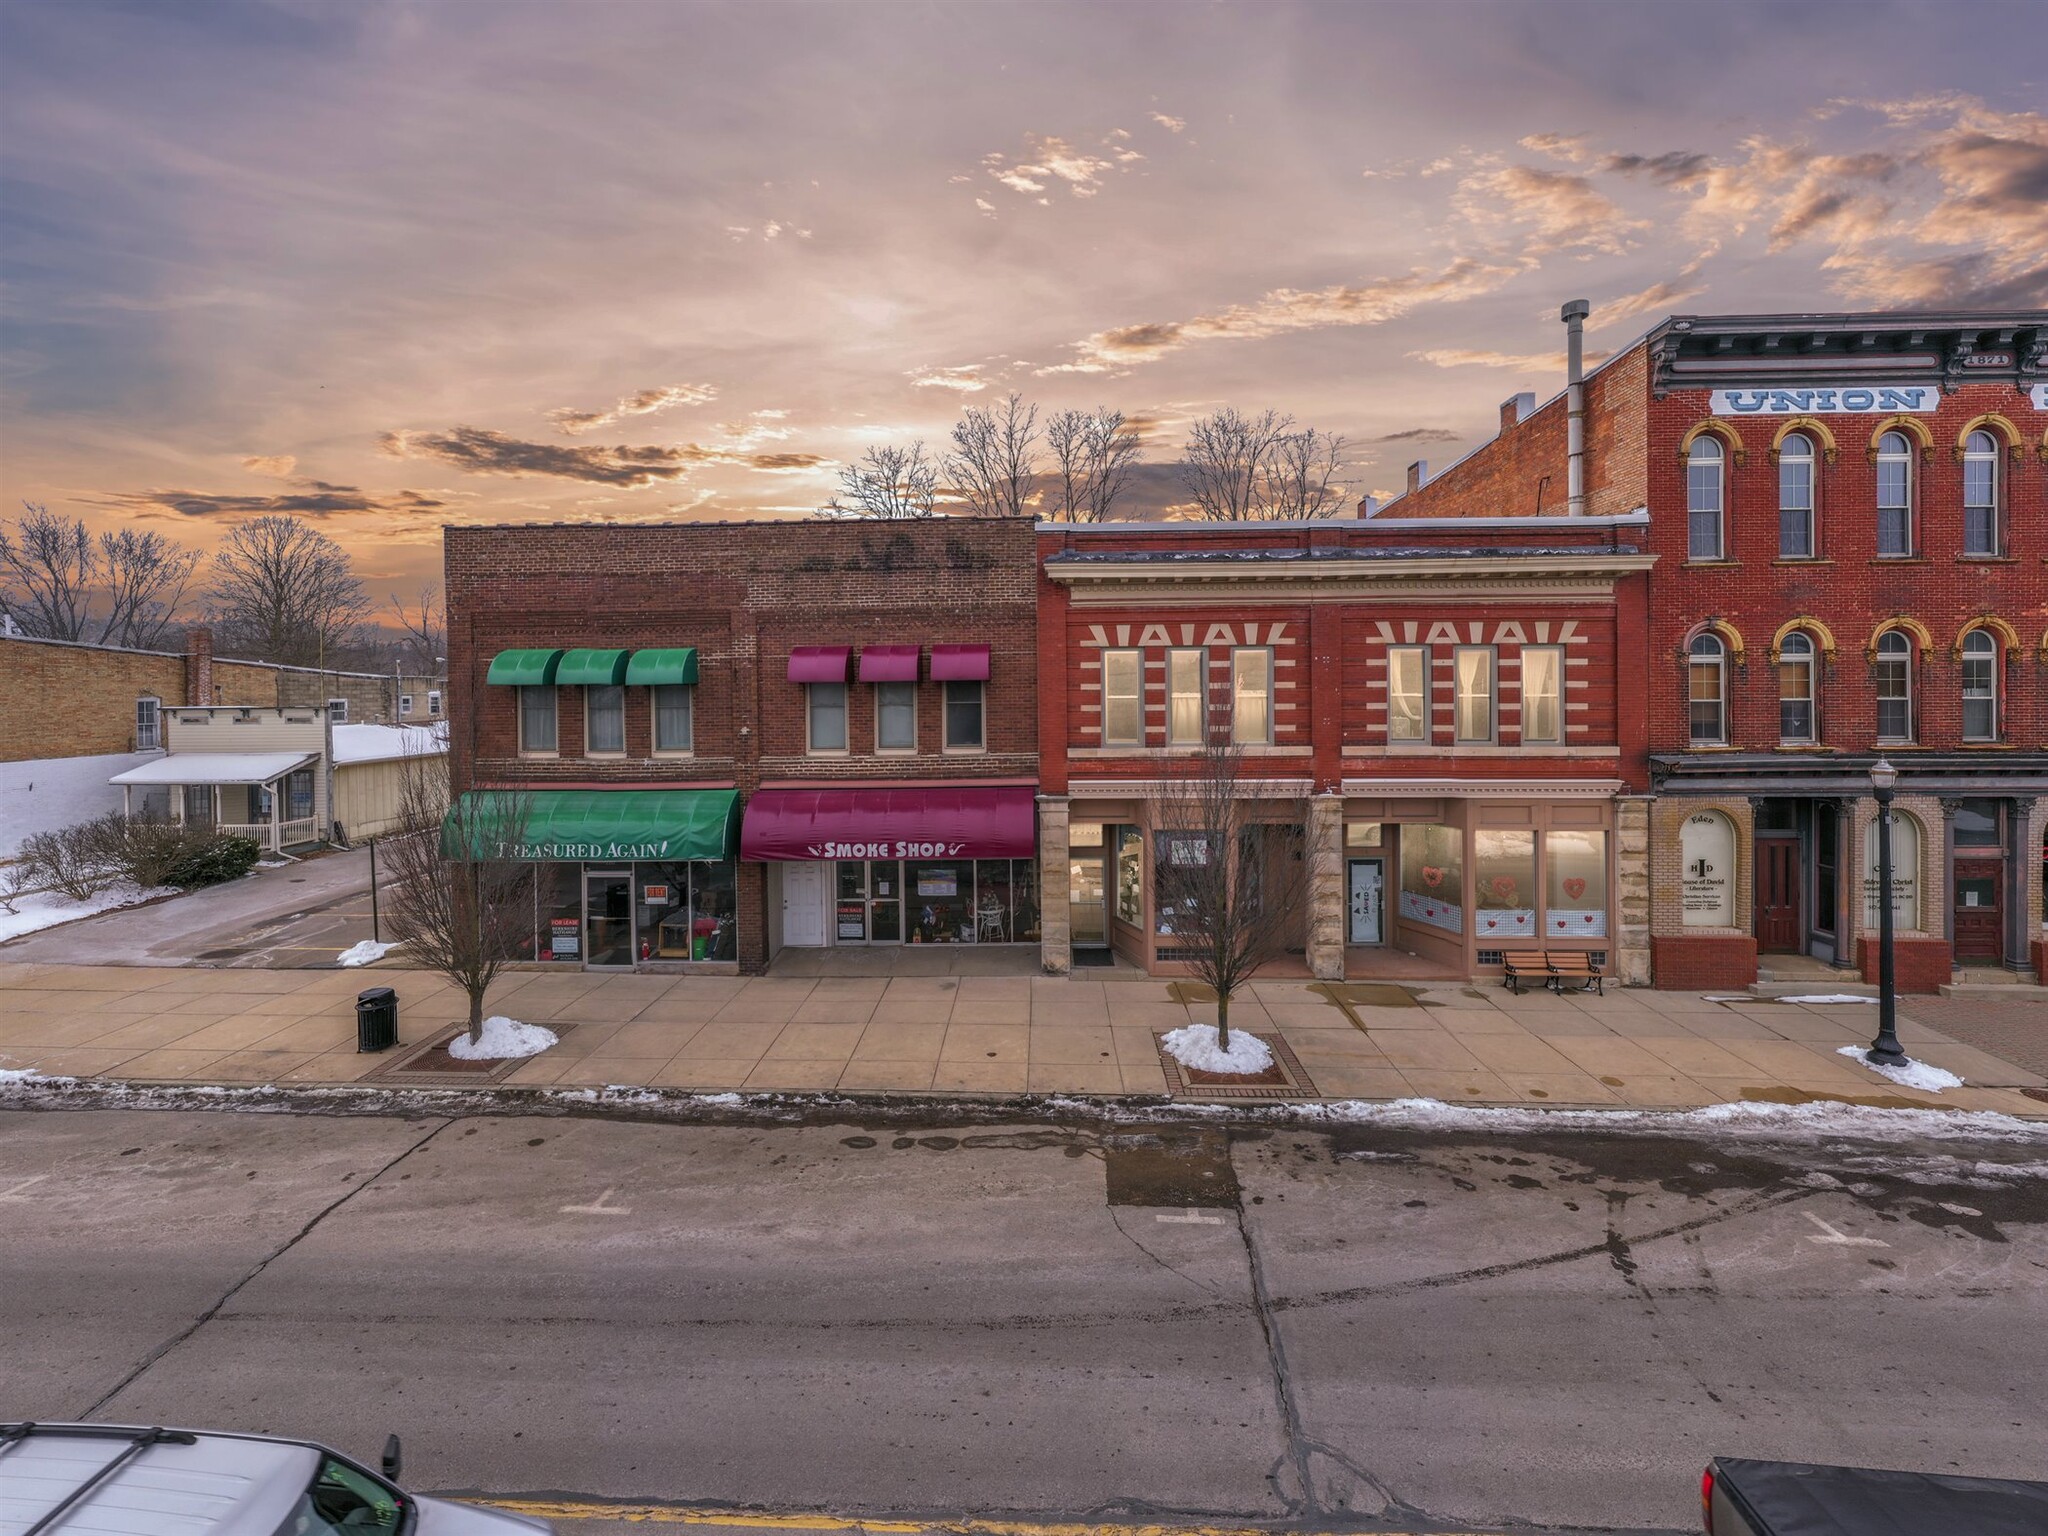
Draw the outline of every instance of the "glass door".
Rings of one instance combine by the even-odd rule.
[[[1108,944],[1105,904],[1105,855],[1101,847],[1076,851],[1070,854],[1070,924],[1071,942],[1078,946],[1102,947]]]
[[[834,942],[838,944],[854,944],[867,942],[867,867],[864,861],[838,861],[836,878]]]
[[[903,937],[902,921],[901,867],[899,861],[877,861],[870,864],[869,943],[900,943]]]
[[[1347,943],[1353,945],[1376,945],[1382,943],[1384,864],[1380,859],[1350,860],[1348,878]]]
[[[627,871],[585,873],[585,963],[587,967],[631,967],[634,963],[631,877]]]

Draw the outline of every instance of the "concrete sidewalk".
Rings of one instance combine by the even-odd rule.
[[[562,1043],[500,1079],[509,1085],[629,1085],[704,1090],[1157,1095],[1168,1092],[1155,1034],[1213,1016],[1213,1004],[1179,1001],[1187,985],[1134,977],[707,978],[521,972],[494,988],[491,1011],[564,1027]],[[1694,1107],[1739,1100],[1930,1106],[2048,1117],[2048,1103],[2019,1091],[2046,1087],[2043,1077],[1916,1022],[1908,999],[1901,1024],[1911,1055],[1961,1075],[1967,1086],[1937,1094],[1899,1088],[1836,1051],[1870,1037],[1876,1012],[1868,1003],[1819,1006],[1641,990],[1598,996],[1513,995],[1498,986],[1317,986],[1290,980],[1257,982],[1233,1007],[1232,1024],[1283,1041],[1322,1098],[1424,1097],[1474,1105]],[[458,995],[436,976],[388,966],[360,972],[38,965],[0,967],[0,1068],[136,1082],[342,1084],[365,1080],[393,1057],[355,1051],[354,995],[366,985],[392,985],[400,995],[402,1042],[444,1037],[463,1015]]]

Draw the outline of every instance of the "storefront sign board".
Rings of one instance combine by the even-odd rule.
[[[1768,416],[1795,415],[1929,413],[1937,409],[1941,393],[1937,386],[1871,384],[1866,386],[1782,389],[1778,388],[1726,389],[1711,391],[1711,410],[1717,416],[1763,415]]]
[[[1682,868],[1680,887],[1683,926],[1731,927],[1735,924],[1733,882],[1735,863],[1733,824],[1720,812],[1704,811],[1691,814],[1682,826],[1680,835]]]

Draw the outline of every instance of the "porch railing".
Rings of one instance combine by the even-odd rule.
[[[215,830],[223,835],[245,837],[256,841],[267,850],[275,852],[282,848],[315,841],[319,838],[317,817],[276,823],[267,822],[249,823],[215,823]]]

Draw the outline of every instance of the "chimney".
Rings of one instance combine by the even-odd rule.
[[[1568,516],[1584,516],[1586,509],[1584,478],[1584,452],[1583,322],[1590,313],[1589,301],[1575,298],[1562,306],[1560,316],[1567,329],[1568,430]]]
[[[1418,490],[1428,480],[1428,464],[1426,460],[1418,460],[1408,465],[1406,477],[1406,491],[1411,492]]]
[[[185,704],[199,706],[215,703],[212,678],[213,640],[210,629],[196,626],[187,632],[185,659]]]
[[[1503,434],[1511,428],[1529,417],[1534,411],[1536,398],[1534,392],[1522,392],[1502,403],[1500,409],[1500,429]]]
[[[1367,519],[1376,515],[1378,508],[1376,497],[1369,492],[1362,496],[1357,505],[1357,517],[1361,519]]]

